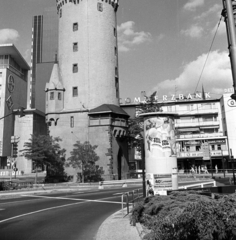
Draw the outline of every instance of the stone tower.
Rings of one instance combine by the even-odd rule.
[[[73,148],[73,144],[77,141],[83,142],[88,141],[93,145],[98,145],[97,152],[100,158],[98,165],[104,169],[104,178],[110,179],[116,175],[120,178],[124,177],[124,173],[128,172],[128,152],[125,146],[123,138],[126,132],[127,122],[128,115],[119,107],[119,87],[117,33],[116,13],[118,8],[118,0],[57,0],[57,6],[59,26],[58,59],[55,63],[49,83],[46,86],[46,121],[48,122],[50,134],[55,137],[60,136],[63,140],[62,147],[67,150],[67,157],[70,157],[70,152]]]

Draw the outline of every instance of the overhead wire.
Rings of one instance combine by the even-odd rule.
[[[205,61],[200,75],[194,92],[195,94],[198,87],[200,81],[202,77],[203,73],[204,70],[208,59],[211,52],[212,47],[216,37],[220,24],[220,23],[222,19],[222,14],[221,16],[217,26],[213,39],[211,43],[210,48],[209,50]]]

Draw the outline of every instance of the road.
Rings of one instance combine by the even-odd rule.
[[[121,197],[118,193],[130,191],[135,188],[115,188],[117,189],[94,190],[81,192],[77,191],[69,193],[62,193],[43,195],[22,196],[21,198],[4,200],[0,200],[0,239],[3,240],[94,240],[99,227],[105,219],[113,213],[121,209]]]

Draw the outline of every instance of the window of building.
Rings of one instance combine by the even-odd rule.
[[[60,19],[62,16],[62,7],[59,12]]]
[[[77,73],[78,71],[78,64],[73,64],[73,70],[72,68],[73,72],[73,73]]]
[[[215,145],[211,145],[211,150],[215,150]]]
[[[77,31],[78,29],[78,23],[76,22],[77,23],[73,23],[73,31]]]
[[[59,91],[58,96],[58,100],[61,100],[61,93]]]
[[[74,126],[74,117],[72,115],[70,118],[70,127],[73,128]]]
[[[190,151],[190,146],[186,146],[186,151]]]
[[[50,92],[50,100],[54,100],[54,92]]]
[[[73,87],[72,92],[73,97],[77,97],[78,95],[78,87]]]
[[[117,32],[115,26],[113,32],[114,30],[114,37],[117,37]]]
[[[102,3],[98,3],[97,6],[98,11],[102,12],[103,10],[103,4]]]
[[[117,46],[116,48],[115,46],[114,51],[115,56],[117,56]]]
[[[196,146],[196,151],[200,151],[201,147],[202,146]]]
[[[119,79],[117,78],[115,78],[115,82],[116,94],[116,98],[119,98]]]
[[[76,42],[74,43],[73,44],[73,52],[77,52],[78,50],[78,43]]]
[[[118,77],[118,69],[119,68],[115,67],[115,76]]]
[[[217,150],[221,150],[221,148],[222,150],[221,145],[217,145]]]

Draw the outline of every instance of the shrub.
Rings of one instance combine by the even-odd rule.
[[[158,239],[159,240],[225,240],[236,239],[236,194],[219,197],[218,195],[216,199],[212,199],[208,196],[202,195],[203,193],[199,192],[195,193],[187,191],[189,192],[179,192],[173,193],[169,196],[156,196],[146,199],[136,207],[133,210],[136,219],[139,220],[152,231],[149,234],[145,236],[145,239],[152,240]]]

